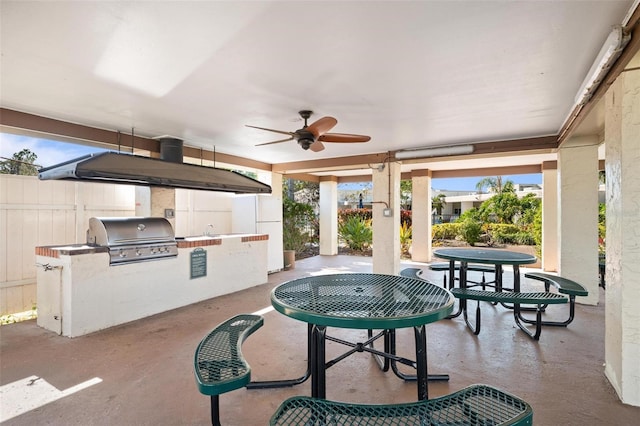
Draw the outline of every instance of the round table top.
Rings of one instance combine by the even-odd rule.
[[[453,310],[454,298],[450,292],[425,280],[392,275],[356,273],[358,274],[335,274],[306,277],[286,282],[276,287],[271,294],[271,302],[275,309],[287,316],[316,325],[358,329],[390,329],[419,326],[447,317]]]
[[[468,248],[452,248],[448,249],[438,249],[434,251],[434,255],[441,258],[451,260],[456,260],[466,262],[488,264],[500,264],[513,265],[532,264],[537,262],[537,258],[529,254],[504,250],[494,249]]]

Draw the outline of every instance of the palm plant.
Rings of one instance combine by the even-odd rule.
[[[372,243],[372,233],[371,220],[363,220],[356,216],[352,216],[338,224],[338,235],[347,245],[351,249],[361,251],[368,248]]]
[[[432,208],[436,209],[437,215],[441,215],[444,208],[446,204],[446,195],[441,193],[433,197],[432,198]]]

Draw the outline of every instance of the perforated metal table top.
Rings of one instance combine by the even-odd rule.
[[[450,292],[436,285],[424,280],[392,275],[359,273],[357,274],[338,274],[304,277],[281,284],[271,292],[271,302],[275,309],[287,316],[315,325],[358,329],[392,329],[424,325],[446,317],[452,312],[454,299]]]
[[[476,263],[500,265],[517,265],[532,264],[537,262],[537,258],[529,254],[504,250],[494,249],[481,249],[459,248],[454,248],[450,249],[438,249],[434,251],[434,255],[443,259],[454,260],[465,262]]]

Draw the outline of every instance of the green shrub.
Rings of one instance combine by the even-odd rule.
[[[372,220],[372,209],[342,209],[338,211],[338,223],[344,222],[353,217],[357,218],[361,220]]]
[[[455,239],[456,236],[460,234],[459,230],[461,225],[460,223],[445,223],[443,224],[438,224],[432,225],[432,240],[436,240]]]
[[[528,245],[536,245],[536,226],[535,222],[529,227],[520,226],[512,224],[498,223],[488,223],[483,225],[483,230],[487,235],[489,240],[494,243],[501,244]]]
[[[471,219],[480,222],[482,222],[479,209],[475,207],[474,207],[462,213],[455,221],[455,222],[460,223],[464,222],[466,220]]]
[[[460,235],[463,240],[472,246],[480,240],[480,236],[482,232],[482,224],[479,222],[471,219],[467,219],[462,223],[460,225]]]
[[[294,250],[298,253],[303,252],[306,248],[307,243],[312,240],[311,230],[313,229],[314,212],[312,206],[305,203],[299,203],[286,198],[283,201],[283,248],[286,250]]]
[[[372,235],[371,220],[363,220],[358,217],[353,216],[338,224],[338,235],[347,245],[351,249],[361,251],[369,247],[372,243]]]
[[[516,225],[511,224],[491,223],[486,223],[485,226],[485,232],[492,234],[492,233],[509,234],[514,234],[521,231],[523,229]]]
[[[534,235],[532,233],[525,231],[520,232],[516,233],[514,241],[515,240],[515,245],[535,245],[536,243]]]

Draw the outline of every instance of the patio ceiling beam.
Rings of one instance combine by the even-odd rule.
[[[160,153],[160,144],[156,140],[138,136],[133,137],[129,134],[82,125],[22,112],[0,108],[0,125],[8,128],[6,132],[25,134],[23,133],[35,132],[41,134],[39,136],[54,140],[73,143],[82,142],[87,142],[92,145],[107,148],[115,148],[119,146],[125,148],[146,150],[153,153]]]
[[[140,136],[125,133],[72,123],[8,109],[0,108],[0,125],[4,132],[33,135],[34,133],[39,137],[65,142],[76,143],[80,142],[106,149],[122,150],[123,148],[128,151],[143,150],[148,151],[153,158],[160,154],[160,144],[157,140]],[[262,170],[271,171],[271,164],[232,155],[224,154],[185,145],[183,152],[184,157],[213,161],[226,164],[230,166],[234,165]]]

